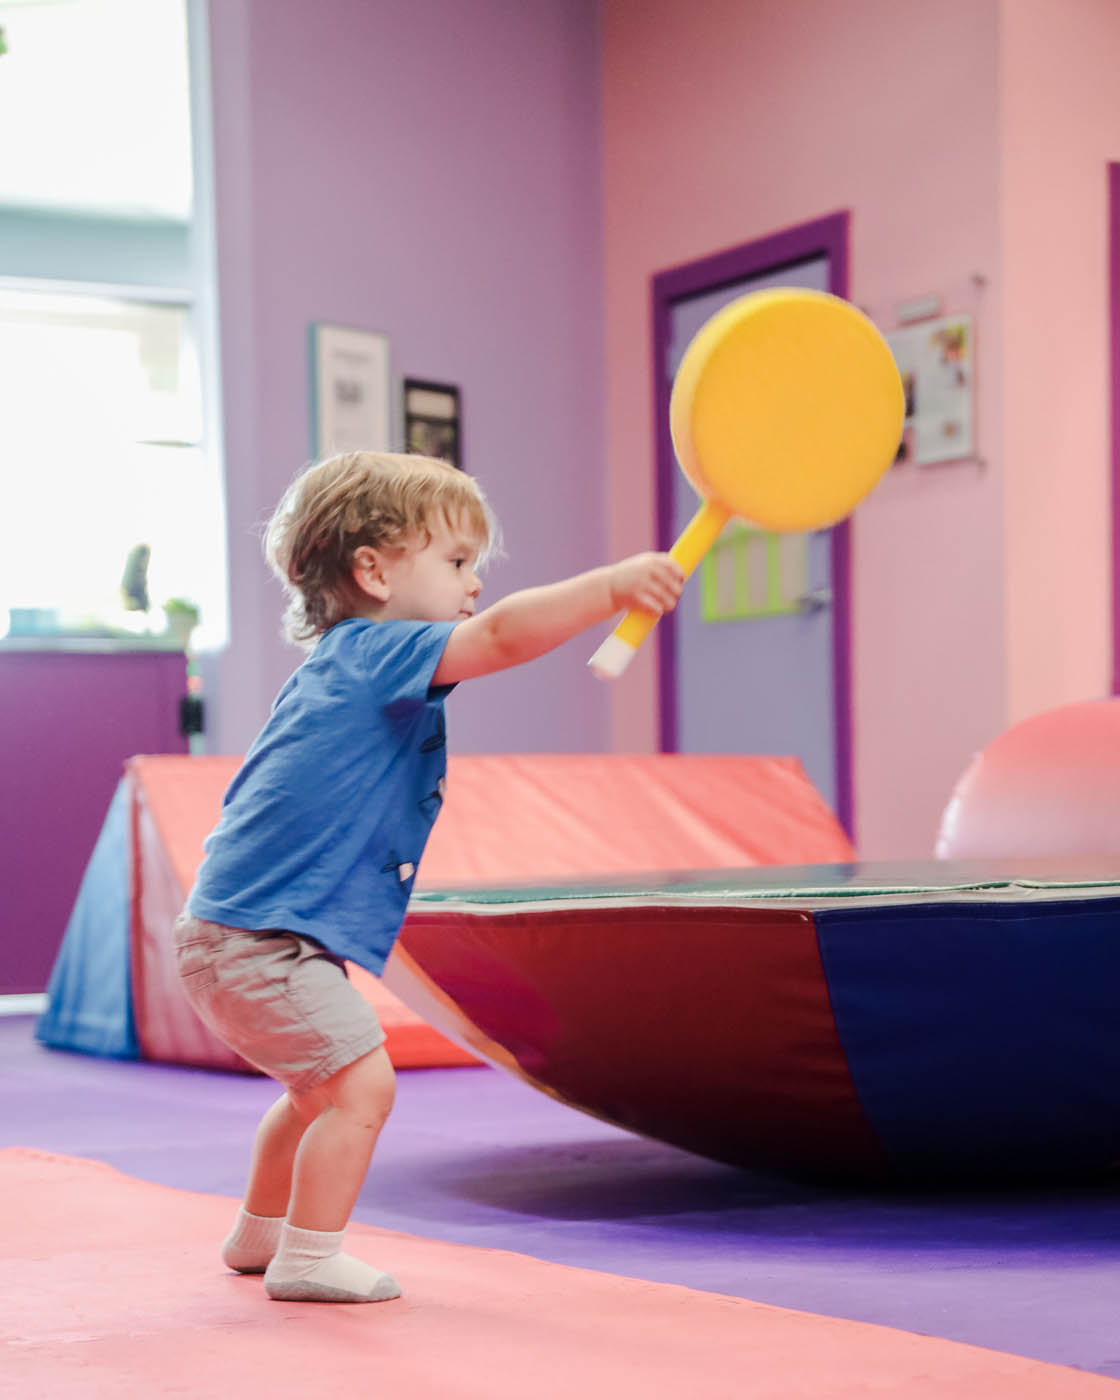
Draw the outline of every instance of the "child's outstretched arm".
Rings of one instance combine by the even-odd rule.
[[[685,581],[680,567],[667,553],[643,553],[551,585],[531,588],[511,594],[453,629],[433,678],[433,685],[449,684],[508,668],[546,653],[591,626],[602,623],[624,609],[639,607],[659,613],[674,609]]]

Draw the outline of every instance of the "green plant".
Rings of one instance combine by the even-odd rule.
[[[197,625],[200,617],[200,612],[198,606],[189,600],[182,598],[171,598],[164,603],[163,608],[169,619],[174,618],[189,619],[192,625]]]

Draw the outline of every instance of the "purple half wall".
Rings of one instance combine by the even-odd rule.
[[[91,853],[127,759],[133,753],[185,753],[188,745],[179,732],[179,703],[186,690],[186,658],[182,653],[156,650],[121,651],[112,653],[20,650],[11,645],[0,651],[0,795],[0,995],[42,992],[45,988]]]
[[[231,599],[231,646],[207,667],[212,752],[243,752],[300,654],[280,640],[281,592],[265,571],[259,548],[260,524],[310,452],[308,325],[323,320],[388,336],[393,374],[458,384],[462,388],[465,468],[481,480],[503,524],[506,554],[488,571],[483,598],[603,563],[605,483],[599,0],[314,0],[223,0],[210,6],[216,210]],[[452,742],[459,751],[596,751],[609,747],[608,696],[583,665],[593,646],[584,638],[531,666],[462,687],[449,708]]]

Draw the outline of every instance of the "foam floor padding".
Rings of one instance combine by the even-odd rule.
[[[961,1399],[1069,1400],[1118,1393],[1114,1380],[979,1348],[692,1290],[550,1264],[513,1253],[452,1245],[354,1224],[347,1233],[349,1251],[398,1275],[406,1296],[394,1302],[355,1306],[272,1303],[265,1298],[260,1279],[227,1273],[217,1261],[216,1248],[232,1217],[234,1201],[138,1182],[101,1163],[13,1147],[0,1152],[0,1397],[96,1400],[159,1396],[214,1397],[243,1393],[280,1397],[366,1393],[419,1400],[582,1400],[702,1396],[703,1400],[838,1400],[884,1394]]]

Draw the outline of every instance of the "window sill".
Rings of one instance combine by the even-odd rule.
[[[8,636],[0,638],[0,654],[16,652],[117,653],[144,652],[184,652],[184,647],[173,638],[164,636],[86,636],[60,633],[22,636]]]

